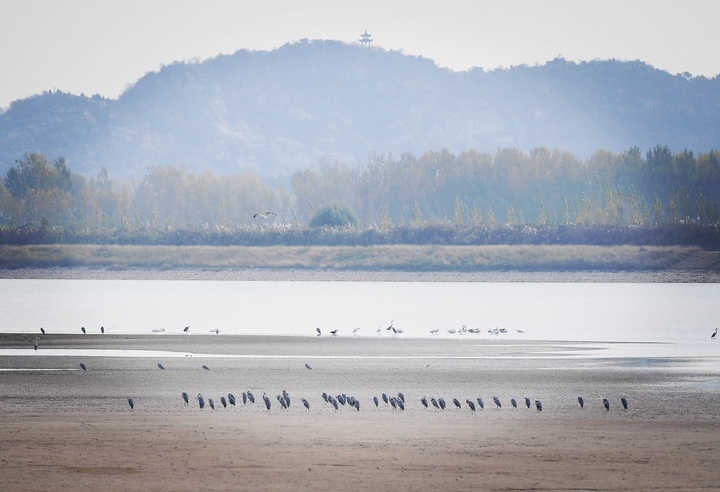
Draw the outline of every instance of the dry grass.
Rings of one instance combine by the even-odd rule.
[[[255,247],[233,246],[147,246],[107,245],[30,245],[26,246],[0,246],[0,268],[12,269],[21,268],[78,267],[120,269],[174,269],[178,268],[239,269],[253,268],[296,269],[434,271],[465,271],[522,270],[526,271],[609,270],[654,271],[671,269],[680,262],[702,251],[699,247],[621,246],[535,246],[513,245],[487,246],[425,246],[395,245],[362,247],[330,246],[292,247],[277,246]]]

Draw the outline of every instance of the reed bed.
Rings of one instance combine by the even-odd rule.
[[[472,246],[410,245],[383,245],[362,247],[344,246],[149,246],[127,245],[28,245],[24,246],[0,246],[0,268],[12,269],[31,268],[76,267],[114,269],[171,269],[194,268],[215,270],[260,268],[277,269],[309,269],[387,271],[456,271],[471,272],[509,270],[532,271],[656,271],[672,269],[682,261],[702,251],[700,247],[672,246],[596,246],[574,245],[532,246],[522,245]]]

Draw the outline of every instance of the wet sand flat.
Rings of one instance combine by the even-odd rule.
[[[711,489],[717,487],[716,463],[720,456],[720,395],[714,389],[720,377],[713,365],[685,359],[567,359],[562,354],[579,344],[402,339],[217,336],[99,336],[59,335],[47,338],[36,353],[0,357],[0,490],[77,490],[123,488],[129,490],[335,490],[346,487],[362,490],[616,490]],[[178,357],[103,357],[86,355],[88,349],[168,351]],[[354,395],[361,403],[360,411],[341,405],[338,411],[322,400],[321,393]],[[384,393],[394,396],[403,391],[407,409],[397,410],[381,401],[376,408],[371,399]],[[420,397],[443,397],[449,406],[443,411],[423,407]],[[19,348],[21,335],[1,335],[0,348]],[[275,396],[285,389],[292,398],[291,408],[283,411]],[[215,401],[216,410],[198,408],[196,394]],[[76,348],[82,356],[52,356],[52,349]],[[465,399],[484,399],[485,410],[470,411]],[[219,400],[232,392],[239,402],[224,409]],[[258,402],[242,405],[241,394],[251,389]],[[259,399],[266,392],[273,405],[268,412]],[[630,401],[627,411],[619,404],[622,395]],[[179,395],[187,391],[191,403],[186,406]],[[502,408],[494,408],[493,394],[502,400]],[[543,412],[535,410],[534,399],[542,401]],[[585,396],[585,409],[578,406],[578,395]],[[609,398],[610,410],[603,408],[601,398]],[[513,410],[510,399],[516,398],[520,407]],[[131,411],[126,398],[134,399],[135,409]],[[299,402],[308,399],[309,411]],[[525,396],[534,403],[527,409]]]

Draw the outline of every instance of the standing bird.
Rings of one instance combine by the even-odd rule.
[[[373,401],[377,408],[378,406],[379,408],[379,400],[377,396],[374,396],[373,399]]]
[[[445,400],[442,397],[438,399],[438,402],[440,406],[441,410],[445,410],[446,406]]]
[[[430,397],[432,398],[430,400],[436,410],[439,409],[439,405],[437,401],[434,397]]]
[[[248,400],[252,403],[255,403],[255,399],[253,394],[249,389],[247,392],[247,396]]]
[[[466,402],[469,408],[474,412],[476,411],[476,409],[475,405],[473,401],[469,399],[466,399]]]
[[[453,398],[453,402],[457,408],[461,409],[461,404],[457,398]]]
[[[40,330],[43,335],[45,334],[45,332],[44,328],[41,327]]]
[[[263,394],[263,399],[267,410],[269,411],[271,407],[271,402],[268,396],[264,393]]]
[[[398,398],[396,401],[397,406],[399,407],[401,411],[403,411],[405,410],[405,406],[404,401]],[[356,399],[356,404],[358,411],[359,409],[359,404]]]
[[[304,407],[308,410],[309,410],[310,406],[308,401],[304,398],[301,398],[301,401]]]
[[[530,408],[531,404],[530,398],[527,398],[526,396],[525,401],[526,405],[528,409]]]
[[[223,408],[227,408],[227,402],[224,396],[221,396],[220,400],[222,405],[223,405]]]
[[[330,331],[331,335],[333,336],[337,336],[338,330],[339,329],[335,329],[335,330]]]
[[[511,404],[515,410],[516,408],[517,410],[517,402],[515,398],[512,398],[511,400]]]
[[[482,398],[480,397],[478,397],[477,400],[479,407],[484,410],[484,403]]]
[[[317,335],[315,336],[321,336],[321,329],[318,327],[316,327],[316,328]]]
[[[501,404],[500,400],[495,396],[492,397],[492,398],[495,404],[497,409],[501,408],[502,405]]]
[[[387,404],[389,403],[389,401],[388,397],[386,393],[383,393],[382,396],[383,401]]]
[[[199,393],[197,397],[198,403],[201,410],[204,409],[205,403],[204,399],[200,393]]]
[[[397,394],[399,399],[403,401],[404,404],[405,402],[405,398],[403,393],[402,392],[398,392],[398,394]]]
[[[358,399],[354,399],[354,406],[358,412],[359,410],[360,412],[360,402]],[[404,406],[402,404],[400,408],[404,410]]]
[[[189,398],[187,392],[182,392],[182,398],[184,401],[185,405],[188,405],[189,403]]]
[[[539,400],[535,400],[535,403],[537,411],[542,411],[542,405],[540,401]]]
[[[101,326],[100,328],[101,334],[104,334],[105,331],[104,326]]]
[[[164,370],[165,370],[165,367],[160,363],[158,363],[157,366],[159,369]]]
[[[81,330],[84,335],[86,332],[86,330],[84,326],[80,328],[82,329]]]
[[[84,363],[80,363],[79,365],[82,370],[85,371],[86,369],[86,367]]]
[[[603,399],[603,404],[606,409],[606,411],[609,411],[610,405],[609,400],[606,398]]]
[[[718,331],[717,327],[714,332],[711,335],[711,339],[715,339]]]
[[[128,403],[132,411],[133,409],[134,411],[134,402],[132,398],[128,398]]]
[[[209,398],[208,401],[208,403],[212,410],[214,410],[215,409],[214,402],[212,398]]]
[[[392,319],[390,324],[386,329],[386,331],[389,331],[394,330],[393,324],[394,322]]]
[[[228,396],[228,400],[231,405],[235,406],[236,404],[236,400],[233,394],[231,393],[229,393]]]
[[[425,408],[428,408],[428,402],[426,397],[424,395],[421,399],[421,402]]]
[[[309,370],[312,370],[312,368],[309,364],[305,363],[305,368]]]
[[[34,341],[34,350],[37,351],[38,347],[38,338],[36,337]]]
[[[584,400],[582,396],[578,396],[578,402],[581,408],[584,408]]]
[[[246,405],[247,403],[247,398],[248,400],[247,393],[243,391],[242,396],[243,405]]]
[[[353,335],[355,335],[356,336],[358,331],[360,330],[360,327],[357,327],[352,330]]]
[[[628,402],[626,398],[624,396],[622,397],[621,398],[621,402],[623,406],[623,407],[626,411],[628,407]]]

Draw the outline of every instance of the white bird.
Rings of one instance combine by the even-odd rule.
[[[268,211],[264,213],[255,213],[253,216],[253,218],[257,218],[259,217],[265,219],[267,219],[270,215],[277,216],[277,214],[273,212],[269,211]]]

